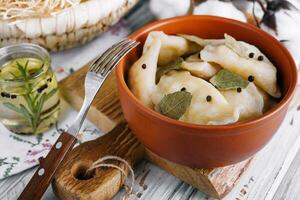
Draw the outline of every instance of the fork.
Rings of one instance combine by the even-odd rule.
[[[40,199],[48,187],[55,173],[59,167],[67,153],[71,151],[75,144],[77,140],[76,136],[79,132],[92,102],[98,91],[107,77],[118,63],[125,55],[140,43],[133,40],[125,39],[114,45],[107,50],[93,62],[88,71],[86,75],[84,85],[85,91],[85,95],[84,99],[83,104],[76,118],[72,124],[67,130],[68,131],[62,133],[53,146],[48,154],[44,159],[40,159],[40,163],[39,167],[21,194],[18,199],[21,200],[35,200]]]

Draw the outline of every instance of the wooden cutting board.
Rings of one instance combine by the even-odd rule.
[[[143,158],[147,159],[182,180],[192,185],[201,191],[215,198],[222,198],[232,189],[247,168],[251,161],[250,159],[237,164],[220,168],[210,169],[195,169],[171,162],[156,155],[142,146],[128,128],[122,113],[118,95],[114,73],[112,73],[106,81],[97,96],[88,114],[88,119],[94,123],[98,128],[108,133],[104,136],[92,141],[84,143],[75,148],[68,156],[62,166],[56,174],[53,183],[54,193],[61,199],[95,199],[99,200],[112,198],[117,193],[124,183],[125,179],[117,169],[97,169],[91,173],[85,174],[87,168],[96,160],[100,157],[107,155],[115,155],[123,158],[132,165],[136,164]],[[88,65],[87,65],[60,82],[63,96],[75,109],[79,109],[83,101],[83,84]],[[120,163],[115,163],[122,167],[128,174],[128,170]]]

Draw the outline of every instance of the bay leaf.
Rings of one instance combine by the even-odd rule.
[[[245,88],[248,86],[249,82],[238,75],[225,69],[223,69],[221,70],[209,80],[217,89],[223,90],[227,90],[241,88]]]
[[[184,59],[180,57],[171,62],[166,65],[162,66],[159,67],[156,73],[156,82],[159,82],[160,78],[164,75],[173,70],[177,70],[181,69],[181,65],[184,60],[182,60]]]
[[[186,91],[179,91],[165,95],[161,101],[160,100],[159,106],[161,114],[177,120],[183,115],[189,106],[190,106],[192,97],[191,93],[190,93]]]

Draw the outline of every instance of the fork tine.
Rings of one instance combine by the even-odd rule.
[[[111,47],[108,49],[94,61],[92,65],[90,66],[89,71],[91,71],[91,72],[96,70],[97,68],[95,67],[99,66],[98,63],[103,62],[111,53],[114,49],[118,47],[123,45],[124,44],[128,43],[128,39],[124,39],[119,42],[115,44]]]
[[[97,73],[101,73],[105,70],[107,65],[114,57],[114,56],[125,48],[126,48],[130,45],[134,43],[134,41],[130,41],[130,42],[123,45],[118,48],[115,48],[111,54],[109,54],[111,55],[107,57],[106,61],[101,64],[105,66],[101,67],[102,68],[98,70]]]
[[[108,49],[94,61],[89,70],[90,71],[92,72],[98,69],[96,68],[100,65],[97,64],[100,63],[106,60],[106,59],[116,47],[123,45],[123,44],[128,43],[128,39],[124,39],[119,42],[115,44]]]
[[[136,47],[139,43],[140,42],[133,41],[131,44],[125,47],[120,51],[115,54],[111,60],[104,69],[102,73],[100,74],[105,77],[106,76],[109,74],[112,69],[113,68],[117,65],[122,58],[131,50]]]
[[[98,65],[97,70],[94,71],[97,73],[102,72],[105,68],[108,62],[110,62],[110,61],[115,54],[125,48],[132,43],[134,42],[131,40],[127,40],[127,43],[124,43],[119,46],[115,47],[117,48],[111,49],[113,50],[109,53],[111,54],[107,56],[105,60],[102,61],[104,62],[98,63],[97,63]]]

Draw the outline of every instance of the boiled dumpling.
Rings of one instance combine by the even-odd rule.
[[[200,53],[203,60],[209,62],[213,62],[217,63],[226,69],[240,75],[246,80],[250,75],[254,79],[254,83],[260,87],[273,97],[279,98],[282,95],[277,84],[277,71],[275,66],[256,48],[260,55],[260,59],[245,57],[246,52],[253,50],[255,47],[249,44],[245,45],[241,45],[241,43],[236,41],[233,37],[225,37],[225,44],[216,46],[211,45],[207,45]]]
[[[199,57],[199,53],[193,55],[188,57],[184,62],[183,60],[181,67],[186,70],[190,72],[193,75],[207,80],[208,79],[215,75],[221,68],[218,64],[206,62],[201,60]]]
[[[193,75],[207,80],[216,74],[221,68],[221,67],[216,64],[205,62],[204,61],[200,62],[189,62],[183,61],[182,65],[181,65],[183,69],[188,70]]]
[[[180,34],[178,35],[184,38],[201,46],[202,47],[206,46],[207,45],[220,45],[225,43],[225,40],[223,39],[204,39],[197,36],[192,35]]]
[[[172,71],[162,77],[153,92],[152,96],[152,100],[154,104],[157,111],[159,111],[158,103],[159,103],[165,95],[179,91],[184,90],[191,93],[192,97],[191,104],[183,115],[179,120],[182,121],[199,124],[216,124],[214,125],[232,123],[238,121],[238,116],[234,115],[234,111],[231,105],[227,101],[221,93],[212,85],[203,79],[192,76],[189,72],[185,71]],[[207,101],[207,96],[211,96],[211,101]]]
[[[187,57],[186,59],[185,57],[185,61],[190,62],[195,62],[204,61],[200,59],[200,52],[199,52],[197,53],[196,53]]]
[[[239,115],[239,121],[248,119],[252,119],[256,117],[260,116],[263,114],[264,104],[264,98],[260,91],[258,89],[253,83],[249,83],[247,87],[246,88],[239,91],[235,90],[237,89],[227,90],[221,91],[222,94],[228,102],[232,105],[235,110],[236,114]]]
[[[271,109],[278,103],[275,98],[272,97],[263,90],[261,88],[257,87],[257,89],[262,96],[264,100],[264,102],[263,113],[264,113]]]
[[[260,59],[257,57],[262,56],[263,56],[263,61],[267,63],[272,64],[268,58],[256,47],[247,43],[242,41],[238,41],[234,38],[231,36],[227,34],[225,34],[224,37],[225,37],[224,44],[230,48],[240,56],[244,58],[249,59],[250,54],[254,56],[251,56],[251,58],[256,60]]]
[[[155,82],[157,67],[157,63],[160,49],[161,45],[161,41],[158,39],[154,39],[149,49],[144,53],[140,59],[135,62],[131,67],[129,71],[129,77],[128,79],[129,87],[133,93],[138,99],[142,101],[144,105],[148,107],[153,108],[153,104],[151,100],[151,96],[152,92],[155,87]]]
[[[169,63],[179,57],[185,55],[191,54],[197,52],[201,49],[200,46],[194,43],[190,42],[185,39],[181,37],[172,35],[168,35],[161,31],[160,31],[149,32],[148,36],[144,45],[143,52],[144,53],[151,47],[154,39],[158,39],[161,40],[161,47],[159,55],[158,64],[159,65],[165,65]]]

